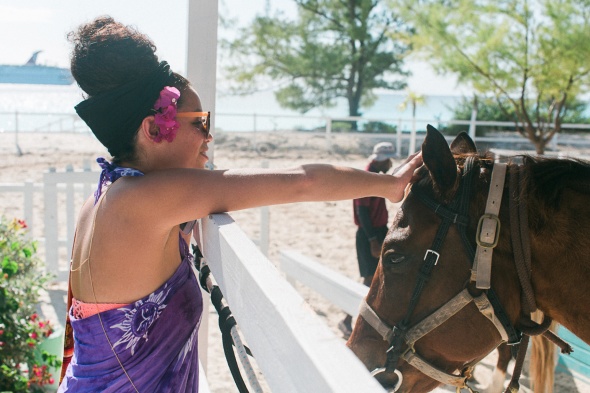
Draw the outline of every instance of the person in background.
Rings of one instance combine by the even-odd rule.
[[[370,286],[379,261],[382,245],[388,230],[388,213],[384,198],[376,196],[353,199],[353,208],[354,222],[357,226],[356,239],[356,250],[359,269],[363,284]],[[395,149],[392,143],[382,142],[375,145],[367,166],[366,171],[373,173],[385,173],[391,169],[392,165],[391,158],[395,157]],[[352,316],[347,314],[344,319],[338,323],[338,328],[347,339],[352,332]]]
[[[145,35],[104,15],[83,25],[69,36],[74,45],[71,61],[72,74],[87,98],[74,108],[101,143],[107,148],[112,159],[97,159],[102,169],[97,190],[83,205],[77,223],[71,262],[62,382],[57,392],[197,392],[199,375],[197,340],[203,304],[187,243],[195,220],[210,214],[284,203],[351,199],[371,196],[386,197],[394,203],[402,199],[405,188],[422,162],[420,154],[412,156],[392,175],[377,174],[351,168],[320,164],[303,165],[286,169],[248,169],[206,170],[208,145],[212,140],[210,116],[191,83],[157,58],[155,44]]]

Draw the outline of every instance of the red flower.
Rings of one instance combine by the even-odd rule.
[[[28,342],[29,347],[34,347],[35,346],[35,342]]]
[[[26,228],[28,227],[25,221],[26,220],[17,220],[18,224],[22,227],[20,228]]]
[[[3,335],[4,334],[4,330],[0,329],[0,335]]]
[[[55,380],[54,382],[54,378],[49,378],[49,381],[48,379],[49,384],[54,384]]]
[[[0,347],[4,346],[5,344],[5,343],[0,341]]]
[[[38,336],[37,333],[34,332],[29,334],[30,338],[35,339],[37,339]]]
[[[32,314],[30,318],[32,320],[30,321],[35,321],[37,319],[38,315],[35,313],[33,314]]]
[[[38,324],[40,328],[43,328],[45,325],[45,323],[40,321]]]

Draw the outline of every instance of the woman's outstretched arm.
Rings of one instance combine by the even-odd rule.
[[[120,203],[133,204],[133,214],[144,214],[153,223],[160,222],[166,226],[173,225],[213,213],[232,211],[262,206],[296,202],[341,200],[372,196],[384,197],[393,202],[398,202],[403,198],[404,190],[412,178],[416,169],[423,163],[420,153],[409,157],[392,175],[373,173],[353,168],[323,164],[310,164],[284,170],[268,169],[236,169],[209,171],[205,170],[178,169],[153,172],[143,177],[120,179],[125,182],[123,186],[111,190],[111,194],[120,194]]]

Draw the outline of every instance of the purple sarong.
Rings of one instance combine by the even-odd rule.
[[[175,273],[159,289],[128,306],[99,313],[109,339],[129,377],[125,373],[106,339],[98,314],[84,319],[75,319],[70,309],[70,318],[74,333],[74,355],[58,392],[135,392],[134,385],[139,392],[197,392],[199,374],[197,337],[202,311],[202,296],[192,266],[192,259],[184,239],[180,237],[183,260]]]
[[[184,239],[179,232],[179,244],[182,261],[174,274],[154,292],[126,306],[81,319],[76,319],[70,307],[67,321],[73,330],[73,354],[58,392],[198,392],[199,367],[198,352],[198,332],[203,308],[202,297],[192,264],[192,256]],[[118,167],[99,157],[98,162],[103,169],[94,203],[100,198],[103,186],[123,176],[143,176],[143,172],[130,168]],[[68,337],[66,333],[66,347],[70,349]]]

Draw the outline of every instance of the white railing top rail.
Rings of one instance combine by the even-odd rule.
[[[360,303],[366,296],[368,291],[368,287],[341,274],[294,250],[280,250],[280,266],[282,271],[285,272],[288,281],[293,283],[299,282],[312,289],[348,314],[354,316],[358,314]]]
[[[214,115],[220,117],[249,117],[285,119],[298,119],[328,121],[351,121],[374,122],[383,122],[396,123],[400,121],[407,122],[415,121],[420,123],[429,122],[433,124],[456,125],[467,125],[504,127],[511,129],[515,127],[515,121],[501,121],[471,120],[463,120],[448,118],[419,117],[413,118],[405,114],[386,116],[338,116],[324,115],[320,116],[314,115],[282,114],[258,113],[241,113],[219,112]],[[16,115],[21,116],[58,116],[82,121],[76,113],[66,112],[52,112],[0,111],[0,116]],[[576,123],[564,123],[559,126],[563,129],[590,129],[590,124]],[[542,123],[545,127],[552,128],[555,123],[549,122]],[[59,123],[61,119],[54,119],[50,124]],[[538,125],[538,122],[533,122],[534,127]],[[39,127],[35,127],[35,131],[40,131]],[[518,123],[522,128],[523,122]]]
[[[220,287],[257,362],[273,392],[385,392],[382,388],[350,350],[344,344],[314,313],[292,286],[287,283],[271,263],[247,237],[228,214],[215,214],[201,220],[201,247],[216,280]]]

